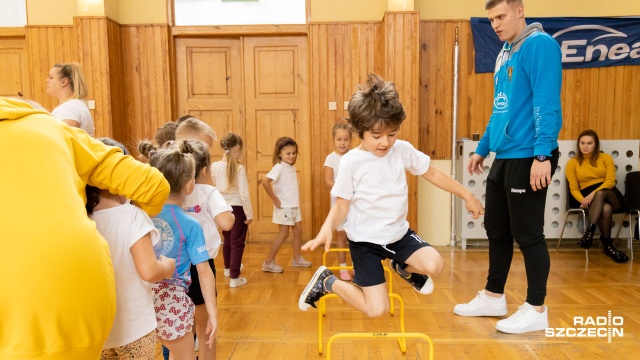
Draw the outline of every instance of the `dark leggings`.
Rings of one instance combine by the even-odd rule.
[[[223,249],[224,267],[230,270],[230,277],[233,279],[238,278],[240,274],[240,268],[244,251],[248,226],[248,225],[244,223],[247,219],[242,206],[232,206],[235,221],[233,227],[228,231],[223,231],[224,240]]]
[[[602,238],[607,239],[611,239],[612,219],[613,212],[621,208],[622,206],[622,195],[616,187],[612,189],[602,189],[596,192],[587,210],[590,223],[594,225],[597,224]],[[581,190],[582,195],[586,197],[596,189],[601,186],[602,183],[598,183]],[[572,201],[570,205],[573,207],[579,207],[580,203],[572,197]]]

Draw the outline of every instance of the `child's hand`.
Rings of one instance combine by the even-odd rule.
[[[169,258],[162,255],[160,255],[159,259],[160,263],[164,266],[165,266],[166,272],[165,278],[167,278],[171,276],[175,270],[176,266],[176,260],[172,258]]]
[[[332,241],[333,232],[331,230],[327,230],[323,227],[318,234],[316,238],[309,241],[302,246],[301,250],[305,251],[314,250],[323,243],[325,246],[325,251],[329,251]]]
[[[207,323],[206,330],[205,334],[208,335],[208,339],[205,344],[209,346],[208,347],[210,350],[215,341],[215,337],[217,333],[217,319],[214,317],[209,316]]]
[[[274,206],[278,209],[282,208],[281,207],[281,203],[280,199],[276,197],[273,201],[274,202]]]
[[[474,219],[478,219],[480,215],[484,215],[484,209],[480,201],[475,197],[475,196],[471,198],[466,200],[465,201],[466,210],[470,213],[471,213],[471,217]]]
[[[253,219],[248,219],[244,221],[244,224],[249,225],[251,224],[252,220]]]

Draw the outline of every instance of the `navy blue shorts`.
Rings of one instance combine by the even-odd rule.
[[[393,243],[384,246],[366,242],[356,242],[349,240],[349,247],[354,268],[355,274],[353,282],[360,287],[366,287],[378,285],[385,283],[385,272],[381,261],[388,259],[392,259],[399,263],[404,264],[408,258],[421,248],[431,246],[417,235],[413,230],[409,229],[405,235],[399,240]]]
[[[197,269],[195,265],[191,265],[190,271],[192,282],[189,287],[188,295],[192,300],[195,305],[201,305],[205,303],[201,290]],[[211,268],[215,279],[216,275],[216,270],[213,259],[209,259],[208,261],[210,268]],[[216,295],[217,297],[217,290]]]

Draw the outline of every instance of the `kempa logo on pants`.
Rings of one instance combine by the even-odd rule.
[[[607,316],[586,317],[578,316],[574,316],[573,321],[573,327],[561,328],[549,328],[545,329],[545,333],[546,337],[584,338],[607,338],[610,344],[613,337],[624,337],[624,318],[621,316],[612,316],[609,309]]]

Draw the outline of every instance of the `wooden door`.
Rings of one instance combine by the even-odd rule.
[[[250,169],[250,183],[255,184],[266,175],[273,166],[272,159],[276,139],[282,136],[289,136],[298,142],[299,153],[296,164],[300,189],[303,235],[303,242],[311,238],[312,220],[310,125],[309,113],[307,51],[307,37],[293,37],[248,37],[243,39],[243,51],[244,65],[247,150],[246,155]],[[254,205],[254,219],[252,225],[255,239],[273,240],[278,231],[278,226],[272,223],[273,204],[265,190],[257,187],[252,188],[257,195]]]
[[[178,106],[179,116],[189,114],[209,124],[217,134],[219,138],[229,131],[236,133],[245,138],[244,128],[241,55],[240,38],[176,38],[176,63]],[[222,151],[217,140],[210,151],[212,161],[219,161],[222,157]]]
[[[29,71],[28,58],[26,53],[25,36],[15,37],[4,37],[0,36],[0,73],[3,73],[0,77],[0,96],[18,96],[18,92],[22,93],[27,98],[32,98],[29,86]]]

